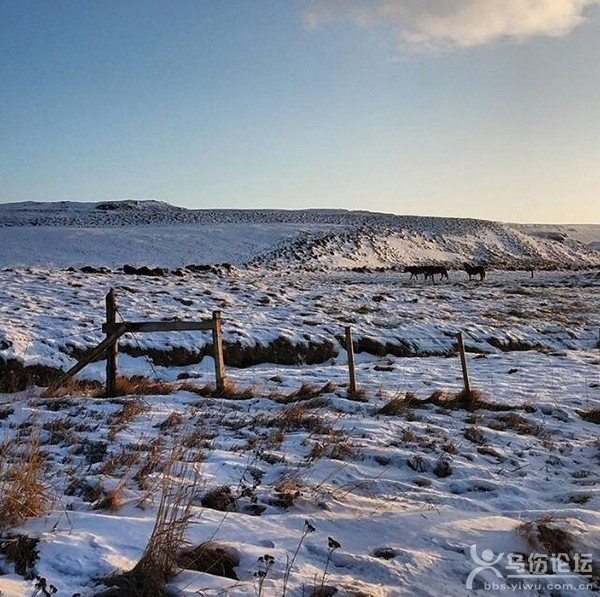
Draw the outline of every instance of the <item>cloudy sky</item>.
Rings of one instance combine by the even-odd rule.
[[[600,222],[600,0],[36,0],[0,0],[0,202],[30,200],[101,200],[125,198],[157,198],[188,207],[261,208],[337,207],[409,214],[479,217],[507,221]]]

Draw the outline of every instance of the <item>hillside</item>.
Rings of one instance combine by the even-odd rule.
[[[232,263],[238,266],[253,265],[325,270],[358,267],[401,267],[409,264],[438,262],[456,267],[466,260],[486,263],[493,267],[590,267],[600,264],[600,225],[578,226],[518,225],[472,219],[424,217],[338,210],[190,210],[155,201],[126,200],[117,202],[83,203],[68,202],[48,203],[29,202],[0,205],[0,227],[3,241],[0,245],[0,265],[7,266],[77,267],[92,265],[116,268],[128,263],[135,265],[150,264],[173,268],[192,263]]]

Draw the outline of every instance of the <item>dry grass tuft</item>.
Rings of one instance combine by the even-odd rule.
[[[177,386],[178,390],[194,393],[203,397],[226,398],[230,399],[243,400],[254,398],[258,393],[254,385],[243,388],[239,388],[235,382],[225,379],[223,391],[218,391],[214,383],[207,383],[203,385],[197,385],[190,382],[185,382]]]
[[[40,449],[39,439],[36,430],[32,429],[27,439],[21,437],[7,438],[0,445],[0,530],[18,525],[27,518],[40,516],[45,513],[50,500],[47,489],[42,482],[42,477],[44,465]]]
[[[71,418],[67,417],[62,418],[56,419],[47,422],[42,425],[42,430],[49,432],[49,436],[46,443],[52,445],[63,443],[74,444],[75,435],[72,430],[73,422]]]
[[[151,485],[149,481],[150,475],[156,471],[160,467],[161,461],[161,456],[163,447],[163,443],[160,437],[154,440],[148,447],[146,455],[138,470],[134,476],[134,478],[140,490],[148,490]]]
[[[142,395],[170,395],[177,387],[170,383],[158,380],[154,380],[141,376],[135,376],[130,378],[122,377],[118,377],[116,381],[116,392],[117,396]],[[105,397],[105,392],[100,395]]]
[[[294,474],[289,475],[285,475],[279,479],[273,488],[275,495],[268,501],[271,505],[282,508],[288,508],[292,506],[297,498],[301,496],[301,490],[302,486],[299,477]]]
[[[96,396],[103,385],[100,382],[91,380],[82,380],[74,378],[70,378],[59,387],[53,387],[52,385],[45,389],[40,395],[43,398],[60,398],[68,396]]]
[[[113,442],[117,433],[125,429],[135,418],[137,416],[149,410],[148,406],[144,404],[139,400],[126,401],[122,408],[111,416],[109,420],[110,430],[108,434],[108,439]]]
[[[256,388],[252,385],[242,389],[238,387],[236,383],[229,380],[225,380],[223,390],[214,392],[213,397],[217,397],[240,400],[246,400],[255,397],[257,394]]]
[[[130,452],[123,452],[112,457],[101,465],[97,470],[98,474],[109,475],[116,475],[123,476],[123,472],[122,469],[131,470],[131,468],[137,464],[140,459],[141,455],[139,451]]]
[[[202,385],[198,385],[189,381],[186,381],[177,385],[178,391],[183,391],[193,393],[201,396],[206,397],[212,396],[215,390],[215,385],[211,383],[207,383]]]
[[[339,432],[333,432],[328,435],[326,441],[319,441],[315,442],[307,458],[310,461],[322,458],[328,458],[334,460],[345,460],[357,453],[356,447],[350,437]]]
[[[116,381],[116,396],[141,395],[167,395],[172,393],[176,388],[173,384],[158,380],[152,380],[143,376],[134,376],[130,378],[119,376]],[[106,393],[99,381],[81,380],[71,378],[59,387],[50,386],[41,395],[42,398],[59,398],[69,396],[83,396],[106,397]]]
[[[324,394],[334,393],[336,389],[336,385],[332,382],[329,381],[320,387],[304,382],[300,387],[300,388],[286,395],[276,398],[275,401],[284,404],[288,404],[312,400]]]
[[[426,400],[421,404],[432,404],[446,409],[457,410],[476,410],[480,409],[494,411],[508,411],[514,408],[508,405],[492,402],[486,399],[479,390],[473,389],[468,393],[464,390],[450,396],[443,392],[436,391]]]
[[[7,560],[13,563],[16,573],[27,579],[33,579],[33,569],[38,557],[37,545],[40,539],[31,538],[26,535],[20,534],[16,534],[0,538],[0,555],[4,556]]]
[[[183,417],[181,413],[174,411],[163,421],[154,426],[162,431],[164,431],[178,426],[183,422]]]
[[[177,554],[181,551],[187,529],[191,523],[193,502],[198,483],[198,475],[195,469],[190,472],[188,467],[179,463],[185,455],[181,449],[174,448],[170,455],[163,474],[162,495],[158,508],[154,527],[145,550],[141,558],[133,569],[123,574],[104,579],[106,585],[114,587],[101,595],[117,597],[161,597],[167,595],[166,584],[176,573],[178,569]],[[191,472],[191,479],[186,479]]]
[[[475,444],[481,446],[487,443],[486,437],[480,429],[476,426],[467,426],[464,430],[463,436],[468,440]]]
[[[208,541],[192,549],[187,549],[180,552],[177,557],[177,562],[180,567],[184,569],[193,570],[230,579],[239,580],[234,570],[240,563],[241,557],[238,551],[232,547],[215,541]]]
[[[508,413],[510,414],[500,415],[497,419],[486,422],[485,425],[491,429],[502,431],[509,429],[521,435],[529,435],[539,437],[547,436],[547,432],[540,425],[533,423],[516,413]]]
[[[596,424],[600,424],[600,406],[586,411],[582,410],[576,411],[579,416],[586,421]]]
[[[124,486],[120,484],[115,488],[105,492],[103,496],[94,504],[93,508],[96,510],[105,510],[114,512],[119,511],[123,504],[123,494]]]
[[[554,554],[558,557],[564,555],[563,561],[570,566],[574,561],[574,537],[567,527],[567,520],[556,518],[552,513],[541,518],[531,521],[523,523],[517,527],[517,533],[522,536],[532,550],[532,553]],[[594,571],[595,576],[598,571]]]
[[[279,427],[285,431],[295,431],[304,430],[312,433],[329,434],[333,431],[332,427],[327,423],[323,419],[320,415],[310,414],[307,411],[309,410],[305,404],[295,404],[273,418],[270,422],[273,426]]]
[[[233,495],[230,487],[226,485],[221,485],[207,492],[201,500],[202,506],[209,509],[226,512],[235,511],[237,502],[237,498]]]
[[[358,402],[368,402],[366,397],[367,391],[363,388],[358,388],[353,391],[348,388],[347,395],[346,395],[348,399]]]
[[[404,397],[398,396],[394,397],[383,406],[376,411],[376,414],[388,416],[397,416],[405,413],[421,403],[413,392],[407,392]]]

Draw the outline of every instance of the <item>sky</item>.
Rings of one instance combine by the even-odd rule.
[[[513,222],[600,223],[600,0],[0,0],[0,201],[93,201],[152,198],[191,208],[341,208],[421,215],[473,217]]]

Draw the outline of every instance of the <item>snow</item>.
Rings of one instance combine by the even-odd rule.
[[[512,225],[473,219],[420,217],[338,210],[188,210],[161,202],[127,200],[113,203],[25,203],[0,205],[0,266],[80,267],[84,265],[119,267],[126,263],[134,265],[156,265],[175,268],[191,263],[233,263],[237,265],[252,263],[273,267],[301,267],[306,269],[401,266],[434,261],[459,266],[466,260],[485,262],[497,266],[598,266],[600,255],[592,243],[600,241],[600,226]]]
[[[225,347],[236,344],[249,350],[286,337],[295,346],[330,342],[335,353],[312,364],[282,365],[263,358],[244,368],[226,367],[227,376],[240,390],[251,389],[243,400],[199,396],[177,379],[200,385],[213,381],[214,361],[204,353],[211,341],[210,334],[190,332],[126,336],[121,339],[119,373],[166,380],[178,386],[171,394],[107,399],[78,394],[61,401],[41,398],[42,387],[0,395],[0,434],[5,441],[37,429],[46,464],[42,479],[51,498],[48,513],[2,531],[38,538],[35,573],[57,587],[59,595],[93,596],[103,589],[98,580],[131,569],[141,557],[153,527],[161,495],[162,467],[175,447],[188,446],[183,462],[170,477],[185,483],[197,476],[186,542],[192,547],[211,539],[236,549],[241,556],[236,580],[183,569],[168,585],[176,595],[258,595],[259,558],[268,553],[275,561],[264,580],[262,595],[281,595],[287,568],[289,597],[308,595],[321,585],[337,587],[339,595],[413,596],[488,594],[483,583],[499,581],[493,570],[482,570],[471,592],[464,584],[475,566],[469,550],[532,553],[519,526],[549,516],[572,534],[573,550],[600,558],[599,428],[581,414],[600,407],[600,277],[594,269],[525,272],[490,269],[485,282],[470,282],[463,271],[450,270],[450,280],[433,284],[397,271],[362,273],[348,270],[362,264],[377,267],[396,262],[457,261],[474,254],[593,263],[594,253],[576,240],[556,241],[499,223],[412,219],[411,229],[365,225],[372,214],[304,211],[301,215],[243,214],[241,223],[229,214],[220,221],[165,223],[166,211],[190,217],[184,209],[130,202],[121,211],[154,213],[161,223],[100,226],[95,205],[67,204],[49,214],[62,222],[37,226],[23,223],[35,212],[49,218],[47,207],[25,204],[10,208],[13,225],[1,227],[0,362],[68,369],[77,355],[101,340],[105,292],[114,287],[121,316],[127,320],[200,319],[222,310]],[[378,410],[410,391],[422,402],[439,391],[452,395],[462,389],[462,373],[455,347],[457,331],[464,332],[471,385],[497,408],[453,409],[423,402],[388,417]],[[61,269],[90,263],[115,267],[124,263],[168,265],[224,261],[237,263],[239,268],[230,272],[145,277],[121,273],[89,274]],[[36,581],[17,575],[11,562],[0,556],[0,592],[16,597],[34,594]],[[340,341],[349,324],[357,346],[356,370],[363,401],[348,398],[347,355]],[[121,494],[116,510],[98,509],[79,488],[85,483]],[[227,484],[234,499],[226,513],[201,504],[208,491]],[[170,352],[196,354],[187,364],[160,365],[160,355]],[[85,367],[78,378],[104,381],[104,360]],[[311,400],[289,398],[303,383],[324,390]],[[137,412],[121,426],[117,418],[126,404],[139,404]],[[562,589],[561,596],[592,595],[592,589]],[[550,588],[519,590],[522,595],[551,595]],[[495,567],[504,578],[508,571],[505,558]],[[141,470],[158,453],[157,467]],[[307,521],[316,529],[302,539]],[[292,407],[300,409],[298,419],[290,419]],[[329,537],[341,545],[331,551]]]

